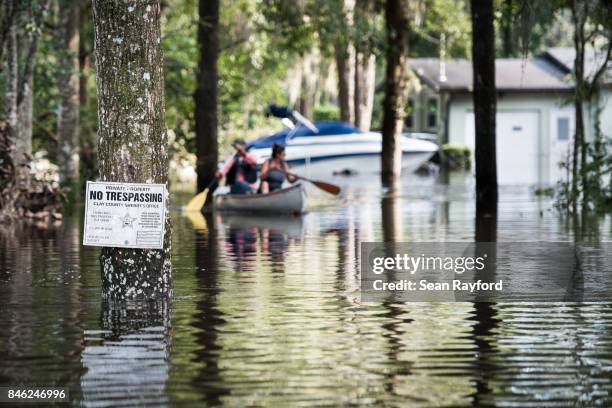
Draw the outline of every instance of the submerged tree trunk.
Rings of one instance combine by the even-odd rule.
[[[218,115],[217,111],[218,95],[218,67],[217,69],[219,50],[219,0],[199,0],[199,9],[198,42],[200,51],[199,68],[197,78],[197,88],[195,94],[195,113],[197,160],[196,168],[198,181],[198,191],[205,190],[214,179],[218,161]]]
[[[385,93],[383,104],[382,142],[382,159],[381,173],[383,184],[392,185],[394,181],[399,178],[401,171],[402,152],[401,147],[401,136],[407,85],[407,59],[408,47],[407,43],[409,29],[408,0],[388,0],[385,5],[385,14],[387,34]]]
[[[99,124],[97,137],[100,166],[100,176],[102,181],[167,184],[168,170],[167,136],[164,119],[164,94],[163,59],[161,45],[160,0],[136,0],[125,2],[94,0],[93,7]],[[169,213],[166,207],[166,231],[163,250],[110,248],[103,248],[101,254],[103,297],[112,299],[147,298],[170,294],[171,282],[171,227]]]
[[[371,126],[375,86],[375,69],[376,59],[375,55],[367,51],[363,51],[355,53],[355,75],[354,98],[354,116],[355,126],[363,131],[369,131]]]
[[[578,185],[581,162],[583,167],[586,159],[586,150],[584,146],[585,139],[584,110],[583,104],[585,96],[585,75],[584,71],[585,65],[585,26],[587,17],[587,5],[573,0],[571,9],[574,26],[574,35],[573,37],[575,50],[574,73],[575,78],[574,97],[575,121],[575,133],[572,156],[571,204],[573,213],[577,215],[578,209],[578,204],[580,193]],[[587,195],[586,183],[582,182],[583,194]],[[583,203],[587,201],[588,197],[583,197]]]
[[[476,208],[478,213],[495,213],[498,199],[496,156],[496,96],[495,73],[495,50],[493,0],[471,0],[473,75],[473,99],[476,125],[475,146],[476,196]]]
[[[78,28],[79,22],[79,7],[75,7],[71,0],[61,0],[59,5],[60,21],[60,43],[62,48],[59,54],[59,67],[57,80],[60,99],[58,118],[58,159],[60,166],[60,177],[63,184],[71,188],[74,198],[78,189],[79,171],[78,134],[79,122],[79,44],[80,40]]]

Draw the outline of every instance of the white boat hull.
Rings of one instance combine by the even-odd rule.
[[[270,193],[266,194],[232,195],[230,194],[216,195],[214,199],[215,209],[222,211],[268,213],[279,214],[277,213],[292,214],[304,213],[306,204],[306,195],[304,187],[299,183],[290,187]]]
[[[286,159],[291,168],[305,176],[326,178],[337,172],[348,170],[359,173],[376,173],[381,171],[381,160],[382,138],[380,133],[369,132],[365,133],[342,135],[297,137],[286,142]],[[406,172],[413,172],[426,162],[438,149],[437,145],[429,141],[402,136],[402,169]],[[271,153],[271,148],[253,148],[248,151],[254,155],[260,164],[269,158]]]

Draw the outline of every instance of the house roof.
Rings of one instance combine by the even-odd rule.
[[[560,47],[556,48],[550,48],[544,53],[543,57],[549,60],[560,68],[563,72],[568,73],[572,72],[574,68],[575,57],[576,53],[574,48],[566,47]],[[602,52],[595,52],[595,50],[591,48],[587,48],[585,51],[585,73],[588,77],[593,76],[603,63],[606,55]],[[612,83],[612,64],[609,60],[608,65],[605,73],[602,77],[603,82],[607,84]]]
[[[523,59],[517,58],[515,59],[496,59],[496,86],[498,91],[530,92],[543,91],[570,91],[573,85],[565,78],[566,74],[544,58]],[[439,59],[429,58],[409,59],[409,65],[419,78],[437,91],[462,92],[472,92],[472,64],[465,59],[445,61],[446,79],[440,77],[441,68]]]

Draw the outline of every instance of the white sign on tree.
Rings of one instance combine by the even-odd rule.
[[[162,249],[165,229],[166,189],[164,184],[147,184],[104,182],[87,182],[83,245],[96,246],[153,249]]]

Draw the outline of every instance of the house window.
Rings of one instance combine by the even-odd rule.
[[[569,139],[569,119],[566,117],[561,117],[557,118],[557,140],[560,141],[568,141]]]
[[[406,109],[405,124],[406,128],[411,130],[414,129],[414,112],[415,104],[413,99],[409,99],[407,103]]]
[[[428,129],[429,128],[436,128],[437,126],[438,112],[438,99],[436,98],[430,98],[427,102],[427,117],[426,115]]]

